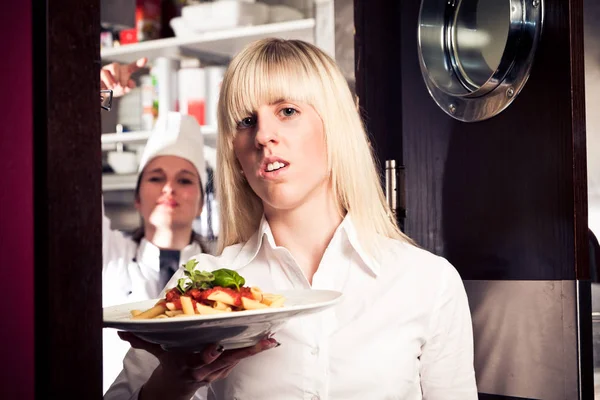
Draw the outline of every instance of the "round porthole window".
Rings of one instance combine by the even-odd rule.
[[[449,115],[461,121],[470,122],[485,120],[501,112],[515,99],[527,80],[540,36],[543,18],[543,0],[422,0],[418,33],[420,66],[426,86],[436,103]]]

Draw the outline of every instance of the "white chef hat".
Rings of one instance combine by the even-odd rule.
[[[196,168],[201,180],[201,186],[206,188],[207,180],[207,176],[204,152],[204,141],[200,126],[196,119],[192,116],[182,114],[178,112],[168,112],[167,114],[159,117],[143,151],[139,167],[138,172],[141,173],[149,161],[159,156],[163,156],[167,155],[180,157],[192,163]]]

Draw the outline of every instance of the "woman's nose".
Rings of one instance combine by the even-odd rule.
[[[163,187],[163,193],[171,193],[174,191],[174,187],[172,183],[172,182],[167,181]]]
[[[273,121],[267,117],[257,118],[256,129],[255,143],[257,148],[265,147],[271,144],[277,143],[278,139],[277,128],[277,124]]]

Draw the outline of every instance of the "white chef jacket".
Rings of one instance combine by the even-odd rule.
[[[145,239],[138,244],[120,231],[110,229],[110,221],[103,213],[103,286],[102,299],[103,307],[149,299],[158,298],[163,287],[159,287],[159,259],[160,249]],[[121,340],[114,329],[104,328],[103,333],[103,382],[104,392],[108,389],[123,368],[123,359],[130,347],[128,343]],[[181,251],[180,262],[184,262],[202,251],[199,245],[194,242],[186,247]]]
[[[265,292],[293,289],[326,289],[344,292],[342,301],[332,308],[320,313],[292,319],[274,337],[283,345],[241,361],[226,378],[198,391],[193,399],[246,400],[373,400],[386,399],[419,400],[477,400],[477,394],[473,364],[473,343],[471,319],[466,294],[459,274],[446,260],[409,244],[380,236],[378,240],[379,251],[375,257],[367,254],[360,245],[351,219],[348,215],[336,231],[310,284],[288,250],[275,244],[269,225],[263,217],[258,231],[248,242],[228,247],[220,257],[201,255],[195,257],[200,263],[198,268],[211,269],[226,267],[236,270],[245,278],[248,285],[261,287]],[[137,394],[158,364],[158,360],[147,352],[133,349],[126,356],[123,371],[104,398],[108,400],[137,399]],[[184,274],[180,269],[168,286]]]

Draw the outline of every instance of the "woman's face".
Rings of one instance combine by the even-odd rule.
[[[272,210],[290,210],[298,207],[317,195],[326,193],[329,182],[327,162],[327,154],[323,123],[317,112],[309,104],[282,100],[271,104],[264,104],[253,114],[239,121],[237,132],[233,142],[234,152],[241,165],[244,174],[254,192],[262,199],[266,212]]]
[[[135,205],[141,215],[146,226],[153,226],[157,228],[170,229],[191,226],[192,222],[201,213],[203,202],[198,172],[192,163],[182,158],[175,156],[160,156],[151,160],[145,167],[141,177],[138,196]]]

